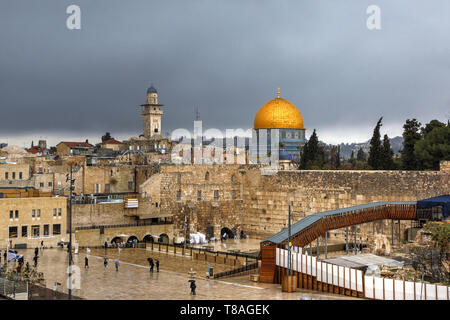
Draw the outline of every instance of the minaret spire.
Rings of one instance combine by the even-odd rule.
[[[277,98],[280,98],[280,87],[278,87]]]

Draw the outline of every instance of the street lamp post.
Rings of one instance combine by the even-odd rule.
[[[292,274],[292,263],[291,258],[292,260],[291,249],[291,210],[291,206],[289,203],[288,221],[288,268],[289,276],[293,275]]]
[[[69,278],[68,295],[68,299],[71,300],[72,298],[72,246],[72,193],[73,189],[72,168],[72,163],[70,166],[70,182],[69,203]]]
[[[187,233],[187,220],[186,211],[184,214],[185,221],[184,222],[184,245],[183,256],[184,256],[186,251]]]

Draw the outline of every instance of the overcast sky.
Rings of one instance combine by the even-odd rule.
[[[369,139],[379,117],[384,116],[382,134],[401,135],[404,120],[415,117],[423,123],[435,118],[445,121],[450,114],[450,1],[446,0],[339,0],[129,0],[41,0],[37,1],[1,0],[0,8],[0,141],[22,146],[43,137],[53,144],[63,139],[98,141],[105,130],[120,139],[141,135],[142,127],[139,105],[144,103],[147,88],[152,84],[158,89],[160,103],[164,103],[163,134],[178,128],[193,130],[194,106],[198,106],[204,128],[252,128],[254,115],[264,103],[276,96],[277,87],[281,87],[281,96],[295,104],[303,116],[308,137],[316,127],[320,139],[326,142],[361,142]],[[381,7],[381,30],[371,31],[366,28],[366,9],[372,3]],[[81,6],[81,30],[68,30],[66,26],[66,8],[72,4]]]

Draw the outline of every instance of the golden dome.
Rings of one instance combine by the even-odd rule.
[[[277,98],[271,100],[266,103],[260,108],[255,117],[254,122],[254,129],[304,129],[303,118],[296,106],[290,102],[284,99],[280,98],[278,88],[278,94]]]

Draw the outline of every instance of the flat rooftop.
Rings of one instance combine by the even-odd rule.
[[[351,254],[334,258],[326,259],[322,261],[332,264],[346,267],[359,269],[370,266],[377,266],[381,265],[390,266],[403,266],[404,263],[385,257],[379,256],[372,254],[369,253],[365,254],[351,255]]]

